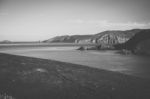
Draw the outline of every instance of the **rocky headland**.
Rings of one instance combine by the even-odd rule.
[[[118,30],[106,31],[91,35],[81,35],[63,36],[59,36],[43,41],[44,42],[51,43],[55,42],[60,43],[66,42],[71,43],[79,43],[77,44],[86,43],[92,43],[97,45],[95,46],[80,46],[82,47],[78,49],[81,50],[79,49],[84,50],[120,50],[124,53],[144,54],[150,54],[149,50],[150,48],[150,29],[134,29],[130,30],[122,31]]]

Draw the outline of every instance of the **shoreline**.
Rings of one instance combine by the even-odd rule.
[[[143,99],[150,98],[149,91],[150,93],[150,84],[149,86],[150,80],[148,79],[140,78],[123,74],[115,72],[99,69],[94,68],[86,66],[62,62],[51,60],[36,58],[21,56],[6,54],[0,53],[0,94],[7,94],[11,96],[15,99],[51,99],[49,98],[56,99]]]

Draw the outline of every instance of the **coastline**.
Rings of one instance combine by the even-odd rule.
[[[49,98],[56,99],[146,99],[150,98],[149,91],[150,93],[150,80],[127,75],[115,72],[98,69],[86,66],[79,65],[68,63],[51,60],[21,56],[0,53],[0,94],[7,94],[15,98],[16,99],[51,99]]]

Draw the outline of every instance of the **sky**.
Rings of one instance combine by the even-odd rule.
[[[77,34],[81,35],[88,34],[94,34],[107,30],[127,30],[136,28],[147,29],[145,28],[150,28],[150,12],[149,14],[150,6],[150,0],[0,0],[0,41],[2,40],[21,41],[36,41],[43,40],[51,38],[55,36],[68,35],[73,35]]]

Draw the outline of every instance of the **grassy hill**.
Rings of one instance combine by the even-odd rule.
[[[116,48],[119,49],[125,49],[130,50],[135,53],[144,53],[142,54],[146,53],[144,54],[150,53],[150,29],[144,29],[146,30],[142,30],[136,34],[129,40],[126,42],[122,44],[116,45]]]

